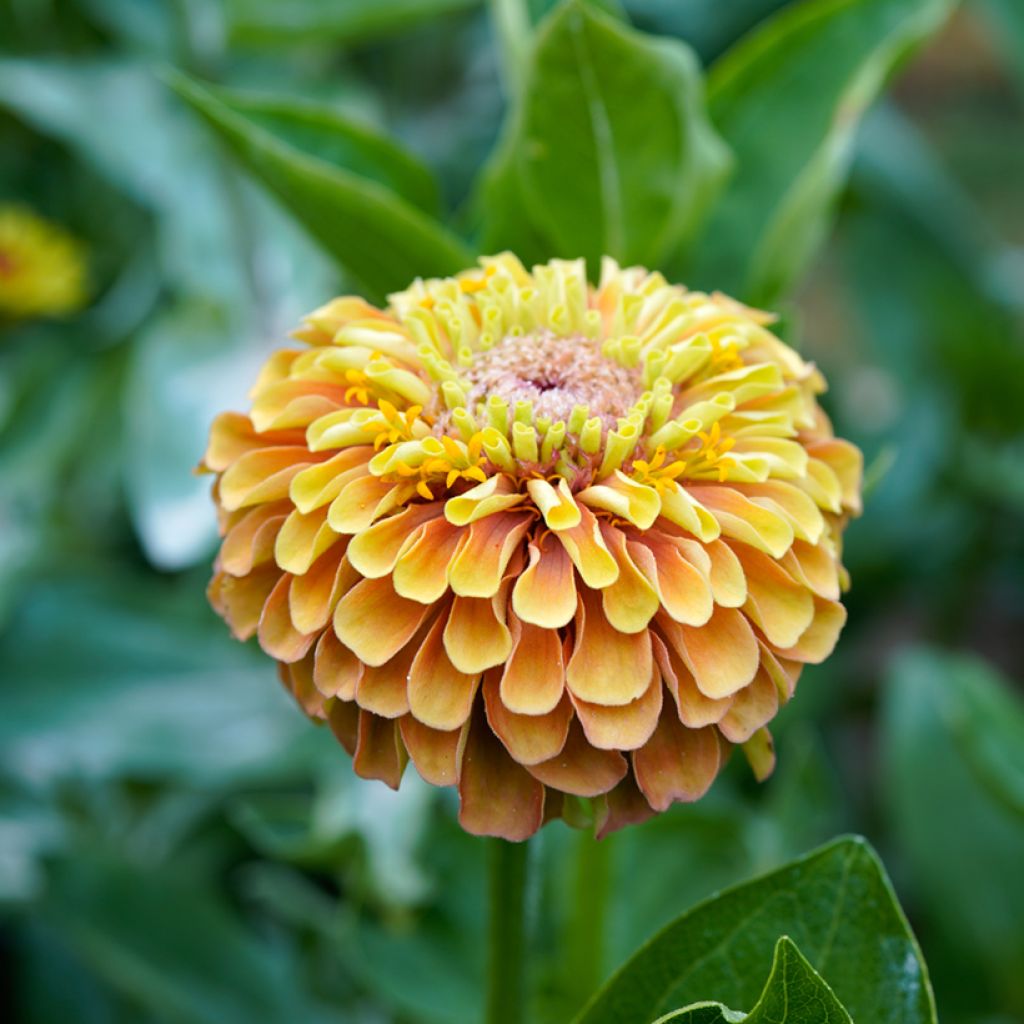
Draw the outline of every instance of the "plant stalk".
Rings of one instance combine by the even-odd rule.
[[[490,904],[489,953],[485,1015],[485,1024],[522,1024],[525,1020],[526,992],[526,950],[525,901],[528,861],[528,842],[514,843],[496,839],[490,841],[489,860],[489,900]]]
[[[573,897],[568,928],[566,958],[566,985],[574,1012],[578,1011],[587,1003],[604,979],[604,969],[606,954],[606,925],[611,865],[610,860],[611,842],[607,839],[599,841],[588,831],[579,831],[576,840],[575,875],[573,879]]]

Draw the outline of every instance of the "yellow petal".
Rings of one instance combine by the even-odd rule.
[[[735,551],[743,566],[747,581],[748,597],[744,609],[750,620],[756,624],[773,645],[784,648],[794,645],[812,621],[814,614],[814,600],[812,592],[797,582],[774,561],[759,551],[744,545],[736,545]]]
[[[523,495],[516,491],[510,480],[503,475],[497,475],[456,497],[450,498],[445,505],[445,517],[455,525],[467,525],[522,503],[524,499]]]
[[[500,594],[492,598],[455,597],[443,635],[444,645],[452,664],[461,672],[475,674],[505,662],[512,650],[513,645],[512,636],[504,620],[504,602]]]
[[[723,534],[751,545],[777,558],[782,556],[791,545],[794,539],[793,527],[786,518],[755,503],[732,488],[723,486],[689,486],[689,493],[702,503],[716,518]]]
[[[473,522],[468,532],[464,533],[458,550],[449,565],[448,580],[453,591],[461,596],[490,597],[496,593],[510,560],[532,521],[532,517],[527,513],[513,512],[492,515]]]
[[[565,479],[560,477],[556,489],[545,479],[532,479],[527,482],[528,493],[544,518],[546,525],[553,530],[567,529],[578,525],[581,518],[579,509]]]
[[[306,515],[296,510],[290,513],[277,535],[275,545],[275,559],[281,568],[296,575],[301,575],[307,572],[316,559],[339,540],[339,534],[334,531],[327,522],[327,508],[320,508]]]
[[[363,662],[371,666],[382,665],[396,654],[412,637],[422,623],[428,611],[428,607],[396,595],[389,578],[378,579],[364,579],[351,589],[338,603],[333,618],[334,629],[339,639],[354,651]]]
[[[613,627],[624,633],[636,633],[644,630],[659,608],[660,600],[658,592],[652,582],[638,566],[628,549],[625,533],[606,522],[601,522],[602,534],[618,565],[619,573],[616,581],[601,591],[604,614]],[[651,553],[644,547],[639,554],[641,559]],[[645,571],[653,571],[653,561]]]
[[[555,535],[563,546],[587,586],[596,589],[601,589],[614,583],[618,576],[618,565],[602,538],[598,519],[585,507],[580,507],[581,521],[578,526],[558,531]]]
[[[655,489],[631,479],[617,469],[612,475],[583,490],[576,496],[579,501],[592,507],[606,510],[632,523],[640,529],[646,530],[653,524],[661,511],[661,500]]]
[[[549,535],[538,542],[529,544],[529,565],[517,579],[513,588],[512,603],[516,614],[521,620],[549,629],[555,629],[565,625],[572,620],[578,603],[573,566],[564,546]]]
[[[448,575],[449,565],[466,529],[454,526],[443,518],[436,518],[426,523],[410,536],[400,552],[393,571],[392,579],[396,592],[402,596],[426,604],[430,604],[440,599],[448,589]]]
[[[304,633],[318,632],[329,622],[338,599],[359,581],[359,577],[344,557],[340,546],[336,546],[319,558],[306,574],[292,578],[288,596],[290,615],[295,628]]]
[[[352,538],[347,549],[348,558],[355,569],[368,578],[378,578],[391,573],[397,562],[400,552],[412,533],[419,527],[429,521],[441,517],[443,508],[438,501],[422,504],[417,503],[378,521]]]

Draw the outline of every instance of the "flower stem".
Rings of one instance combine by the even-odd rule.
[[[485,1018],[486,1024],[521,1024],[525,1019],[526,985],[525,897],[527,875],[528,843],[513,843],[497,839],[490,842],[489,886],[490,892],[489,956]]]
[[[610,839],[598,841],[589,831],[580,831],[576,838],[575,874],[573,880],[573,898],[567,938],[566,961],[566,979],[573,1011],[583,1007],[604,979],[606,923],[610,874]]]

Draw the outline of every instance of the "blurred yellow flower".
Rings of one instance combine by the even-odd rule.
[[[214,474],[223,540],[210,590],[211,601],[240,639],[256,634],[306,713],[328,722],[361,774],[397,786],[409,758],[428,782],[459,787],[461,824],[469,831],[524,840],[550,818],[575,811],[571,797],[590,798],[601,834],[705,793],[732,747],[741,746],[759,779],[770,773],[775,759],[766,725],[792,695],[803,665],[827,658],[844,622],[840,538],[847,519],[860,510],[861,455],[834,436],[815,396],[825,388],[821,375],[767,329],[773,318],[730,299],[668,284],[660,274],[605,261],[597,288],[587,283],[583,261],[553,261],[530,272],[505,253],[453,279],[417,281],[381,311],[356,297],[338,298],[310,315],[294,336],[302,344],[273,354],[255,385],[251,412],[217,418],[203,466]]]
[[[11,205],[0,206],[0,318],[18,319],[43,316],[60,316],[75,312],[86,301],[85,266],[81,245],[61,228],[23,207]]]

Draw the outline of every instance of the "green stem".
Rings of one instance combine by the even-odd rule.
[[[489,955],[485,1020],[487,1024],[521,1024],[525,1019],[526,987],[525,898],[527,873],[528,843],[513,843],[493,839],[490,844],[489,886],[490,892]]]
[[[576,838],[575,876],[573,880],[573,896],[566,954],[566,981],[574,1010],[581,1008],[590,998],[604,979],[606,924],[611,864],[610,859],[611,840],[596,840],[589,831],[580,831]]]

